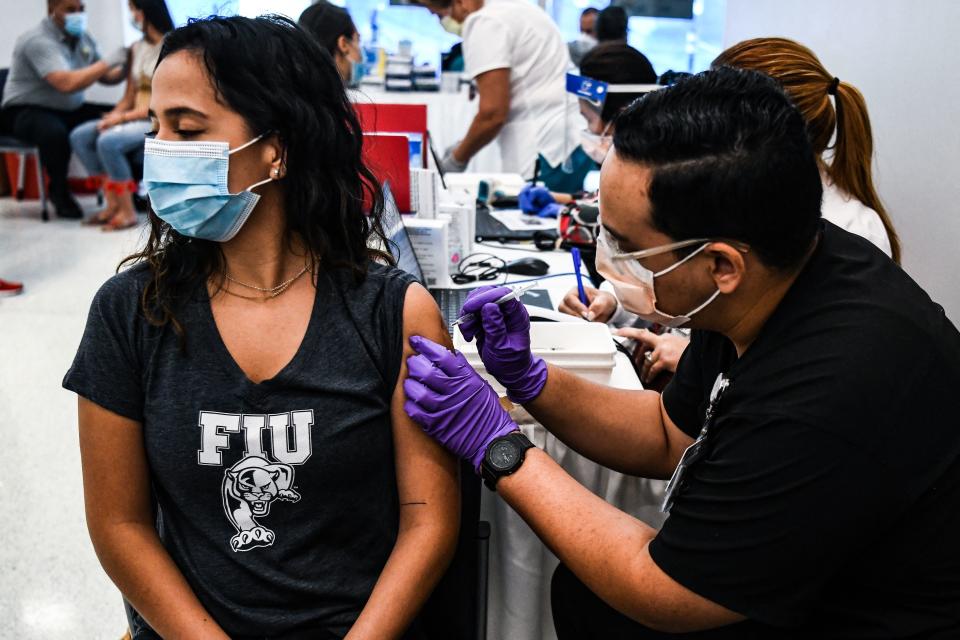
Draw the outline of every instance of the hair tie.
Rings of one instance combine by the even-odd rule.
[[[838,77],[834,77],[827,90],[828,95],[836,95],[838,87],[840,83],[840,79]]]

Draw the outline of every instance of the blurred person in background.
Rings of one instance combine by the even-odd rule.
[[[106,207],[85,221],[90,224],[102,224],[104,230],[117,230],[132,227],[138,223],[132,196],[138,189],[128,157],[135,150],[142,159],[144,136],[152,127],[148,114],[152,79],[165,33],[173,29],[173,23],[164,0],[130,0],[128,6],[134,26],[143,33],[143,38],[130,46],[131,61],[124,95],[114,108],[100,119],[89,121],[75,128],[70,135],[71,146],[91,176],[101,177]]]
[[[299,18],[299,25],[316,38],[322,47],[332,56],[338,71],[345,84],[354,86],[360,81],[355,67],[364,60],[360,44],[360,35],[349,13],[346,9],[331,4],[325,0],[321,0],[303,11]]]
[[[48,0],[47,7],[48,14],[39,25],[19,37],[15,44],[11,66],[3,92],[2,125],[16,137],[39,148],[40,157],[49,180],[49,196],[59,218],[83,218],[82,209],[69,192],[67,174],[71,150],[68,132],[76,126],[91,119],[100,118],[105,109],[84,102],[84,90],[95,83],[116,84],[125,77],[123,68],[127,61],[127,49],[119,48],[106,57],[101,57],[95,41],[87,31],[87,15],[82,0]]]
[[[626,44],[628,35],[628,17],[624,7],[611,5],[600,11],[596,19],[595,31],[598,42],[610,42]]]
[[[595,28],[596,18],[599,10],[593,7],[589,7],[581,13],[580,20],[580,32],[577,39],[568,43],[568,47],[571,59],[574,65],[579,67],[584,55],[594,47],[597,43],[595,32]]]
[[[571,65],[568,50],[556,25],[544,10],[526,0],[417,0],[440,18],[441,26],[450,33],[462,35],[466,76],[475,82],[479,96],[478,112],[461,141],[447,149],[440,162],[442,171],[462,172],[476,153],[495,139],[499,142],[503,171],[531,177],[539,163],[539,177],[550,190],[568,192],[581,190],[584,176],[592,169],[592,162],[578,146],[574,125],[579,119],[576,104],[565,95],[565,76]]]

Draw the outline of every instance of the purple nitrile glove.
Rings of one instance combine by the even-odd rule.
[[[555,204],[555,199],[547,188],[531,184],[527,184],[521,190],[518,195],[518,207],[525,213],[539,215],[544,208],[551,204]]]
[[[408,376],[404,383],[404,389],[407,399],[404,405],[405,412],[423,428],[425,432],[458,457],[468,460],[478,474],[487,448],[494,439],[519,429],[500,404],[498,396],[488,383],[471,367],[462,354],[450,351],[441,345],[419,336],[411,336],[410,345],[420,354],[407,358]]]
[[[557,218],[564,209],[564,205],[554,202],[543,207],[536,216],[542,218]]]
[[[467,341],[476,339],[479,354],[488,372],[492,375],[506,388],[508,397],[515,403],[523,404],[536,398],[544,387],[547,377],[547,367],[543,359],[534,357],[530,349],[530,322],[528,314],[522,303],[517,300],[510,300],[500,306],[492,303],[512,291],[506,287],[482,287],[470,293],[461,311],[461,316],[473,314],[458,326]]]

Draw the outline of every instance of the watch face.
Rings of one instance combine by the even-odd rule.
[[[496,442],[491,447],[488,453],[488,459],[491,466],[498,470],[509,470],[515,465],[518,459],[518,453],[516,445],[510,442]]]

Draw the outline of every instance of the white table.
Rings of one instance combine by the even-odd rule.
[[[558,561],[514,511],[494,493],[482,489],[481,518],[491,523],[488,596],[488,639],[493,640],[556,640],[550,605],[550,581]],[[540,425],[532,422],[521,422],[521,428],[534,444],[544,450],[580,483],[611,504],[657,528],[662,525],[664,517],[659,510],[666,482],[627,476],[603,467],[572,451]],[[560,251],[532,253],[503,245],[486,243],[475,248],[500,256],[506,260],[534,256],[550,264],[549,274],[571,273],[573,269],[570,253]],[[610,385],[619,388],[638,389],[642,387],[627,357],[619,352]],[[576,285],[575,276],[543,278],[539,287],[549,291],[554,306],[558,305],[568,290]],[[527,278],[523,276],[510,276],[508,282]],[[571,317],[572,323],[581,321]]]
[[[446,149],[458,143],[465,135],[478,109],[478,99],[469,100],[468,90],[464,86],[459,93],[425,92],[392,92],[376,89],[351,90],[349,94],[352,101],[379,104],[424,104],[427,108],[428,129],[438,156],[442,156]],[[468,171],[483,173],[498,173],[503,169],[498,141],[494,140],[474,156],[468,165]],[[432,169],[434,165],[432,158],[428,162]]]

